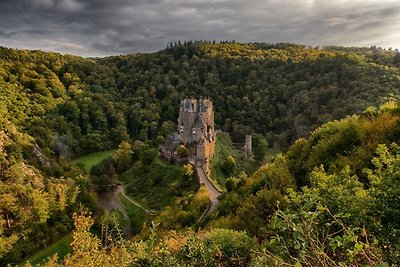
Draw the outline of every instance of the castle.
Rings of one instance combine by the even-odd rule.
[[[179,144],[183,144],[189,151],[189,158],[194,160],[195,165],[199,164],[203,166],[205,171],[208,173],[210,169],[210,160],[214,154],[215,148],[216,138],[214,126],[214,113],[212,101],[208,98],[203,98],[197,99],[191,98],[187,98],[180,101],[180,108],[178,122],[177,132],[168,138],[162,147],[162,151],[165,155],[170,154],[176,155],[176,150]]]
[[[180,101],[180,109],[178,121],[178,137],[181,143],[188,147],[195,145],[194,146],[194,150],[195,162],[203,165],[206,172],[209,172],[209,163],[215,151],[215,140],[214,117],[214,113],[212,101],[208,98],[192,99],[187,98]]]

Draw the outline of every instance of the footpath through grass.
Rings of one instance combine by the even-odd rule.
[[[39,264],[43,263],[43,261],[57,253],[59,259],[63,259],[68,253],[72,253],[72,249],[71,245],[70,245],[73,239],[72,237],[72,233],[70,233],[65,236],[56,242],[45,248],[41,250],[37,253],[29,258],[25,263],[29,261],[33,266]]]
[[[72,163],[82,165],[84,169],[87,173],[89,173],[92,167],[98,164],[103,160],[112,155],[117,149],[112,149],[110,150],[97,152],[77,158],[76,159],[72,161]]]

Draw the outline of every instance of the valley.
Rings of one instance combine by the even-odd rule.
[[[365,48],[328,46],[316,47],[286,43],[253,43],[188,41],[174,43],[157,52],[94,58],[0,47],[0,266],[39,264],[46,266],[225,266],[384,266],[400,264],[400,221],[397,200],[399,195],[400,77],[399,52],[375,47]],[[57,252],[60,258],[47,258]]]

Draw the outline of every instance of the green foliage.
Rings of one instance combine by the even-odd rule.
[[[329,209],[322,206],[317,206],[316,209],[310,209],[306,205],[295,213],[279,212],[275,215],[270,224],[271,230],[276,234],[262,244],[266,249],[262,252],[257,253],[261,256],[256,260],[257,264],[272,265],[276,266],[280,265],[309,266],[376,266],[383,263],[380,249],[378,248],[368,240],[368,235],[364,229],[357,228],[352,228],[344,223],[342,219],[346,215],[332,214]]]
[[[129,218],[131,222],[131,226],[130,226],[134,234],[140,233],[144,223],[151,219],[152,219],[153,216],[152,216],[147,213],[142,209],[133,204],[123,196],[119,196],[120,201],[122,202],[125,208]]]
[[[374,152],[379,143],[384,143],[389,144],[397,139],[397,122],[398,118],[396,114],[391,114],[395,109],[392,108],[387,111],[384,107],[377,116],[371,117],[360,118],[356,116],[348,117],[342,120],[330,122],[322,126],[313,132],[308,140],[300,139],[288,150],[287,155],[289,169],[295,176],[299,185],[302,186],[309,183],[308,176],[316,166],[323,164],[326,170],[331,171],[339,171],[349,164],[351,172],[355,174],[365,181],[368,180],[362,170],[372,165],[370,163]]]
[[[188,153],[188,152],[185,146],[184,145],[180,145],[177,150],[177,152],[178,156],[183,157],[187,157]]]
[[[229,175],[233,174],[235,171],[237,167],[235,159],[230,155],[229,156],[228,155],[223,163],[222,167],[225,173]]]
[[[55,258],[50,259],[47,263],[41,266],[76,266],[80,265],[99,266],[247,266],[250,262],[251,250],[255,242],[244,232],[221,229],[217,229],[196,235],[191,230],[181,234],[170,232],[164,239],[157,239],[156,235],[157,228],[155,223],[150,229],[150,235],[148,241],[128,241],[121,239],[119,235],[113,236],[110,232],[119,230],[111,228],[104,232],[101,240],[89,231],[94,222],[87,214],[83,213],[74,215],[75,225],[75,229],[72,235],[73,239],[72,243],[73,253],[67,256],[62,260]]]
[[[63,261],[63,266],[75,266],[80,265],[95,266],[127,266],[128,263],[132,261],[133,256],[129,252],[133,250],[126,242],[122,240],[120,235],[115,240],[106,230],[102,239],[106,241],[104,243],[89,230],[93,224],[93,220],[84,213],[74,215],[75,227],[76,228],[72,235],[73,239],[71,244],[73,249],[73,254],[68,255]],[[56,265],[50,261],[49,265]],[[108,252],[115,251],[112,253]]]
[[[190,178],[193,177],[194,174],[193,165],[192,166],[189,162],[188,164],[183,165],[183,173],[186,178]]]
[[[41,147],[48,147],[59,156],[68,157],[111,148],[130,138],[144,141],[168,134],[172,129],[177,116],[179,99],[188,95],[206,95],[213,98],[216,109],[216,122],[224,131],[231,132],[235,142],[241,141],[245,133],[256,132],[266,136],[269,144],[275,147],[287,147],[291,142],[327,121],[340,118],[347,114],[361,112],[371,105],[376,106],[389,97],[398,95],[399,71],[394,65],[398,53],[380,50],[376,48],[358,50],[342,48],[310,49],[300,45],[254,43],[250,44],[229,43],[187,42],[156,53],[109,57],[95,60],[38,51],[24,51],[2,48],[0,54],[1,100],[14,122],[23,122],[30,133],[34,136]]]
[[[399,215],[400,206],[398,201],[394,201],[400,196],[400,184],[399,180],[400,170],[400,147],[394,142],[389,149],[386,145],[380,145],[377,149],[377,156],[373,158],[372,162],[374,166],[374,170],[366,170],[370,184],[369,192],[372,200],[370,204],[369,215],[376,219],[373,223],[372,230],[374,231],[376,238],[379,238],[381,245],[385,248],[383,251],[391,263],[400,263],[400,245],[397,237],[400,232]]]
[[[131,167],[132,161],[132,155],[133,153],[131,144],[125,141],[118,146],[118,149],[113,156],[113,160],[115,161],[117,173],[121,174],[123,173]]]
[[[208,232],[201,238],[196,237],[189,239],[181,249],[181,253],[184,263],[191,266],[245,266],[249,264],[250,258],[250,252],[253,241],[245,232],[239,232],[223,229],[215,229]]]
[[[156,159],[157,155],[157,150],[153,148],[149,148],[144,150],[139,153],[139,159],[142,161],[144,165],[149,165]]]
[[[179,230],[196,225],[204,212],[208,209],[209,201],[208,193],[206,188],[203,186],[195,193],[187,193],[180,197],[174,199],[174,201],[164,208],[160,213],[154,220],[160,225],[160,229],[164,230]]]
[[[226,216],[230,214],[233,214],[239,207],[241,203],[241,199],[237,193],[235,192],[233,192],[229,194],[225,194],[221,197],[218,209],[218,215],[222,216]]]
[[[236,190],[241,186],[244,184],[246,178],[247,178],[245,173],[243,172],[237,177],[231,177],[226,180],[226,188],[228,192]]]
[[[400,148],[397,144],[387,145],[375,145],[382,141],[386,141],[398,119],[396,113],[387,110],[377,114],[374,118],[368,117],[361,118],[353,117],[326,125],[315,131],[309,139],[300,140],[292,149],[312,144],[305,155],[322,155],[321,161],[328,164],[329,169],[321,165],[314,167],[312,171],[307,171],[308,184],[297,191],[294,185],[294,176],[290,167],[295,154],[279,155],[271,162],[264,165],[250,177],[243,175],[228,180],[229,192],[223,195],[215,220],[209,221],[205,232],[167,233],[171,229],[178,230],[194,224],[207,205],[208,199],[204,188],[196,194],[188,194],[176,199],[154,218],[162,231],[156,240],[154,231],[145,227],[141,230],[143,235],[148,230],[149,242],[130,244],[133,247],[145,246],[141,252],[131,250],[129,254],[134,262],[150,265],[229,266],[264,265],[325,266],[349,266],[398,264],[399,247],[396,235],[400,228],[397,222],[398,204],[395,200],[398,195],[398,181],[400,161]],[[344,163],[343,156],[347,156],[353,160],[352,155],[341,149],[364,147],[366,143],[368,148],[377,148],[370,165],[364,162],[369,158],[360,158],[359,166],[370,166],[362,171],[368,183],[358,177],[348,164],[338,171],[338,165],[329,164],[339,159],[340,164]],[[351,137],[362,135],[362,141],[356,139],[350,142],[348,136],[341,130],[348,131]],[[135,172],[145,169],[145,165],[138,161]],[[253,237],[257,238],[259,246],[254,245]],[[336,152],[336,157],[332,155],[331,148]],[[158,165],[151,165],[153,169]]]
[[[71,241],[72,243],[72,235],[68,234],[46,248],[41,250],[26,261],[30,263],[30,264],[35,265],[43,263],[47,259],[55,254],[57,254],[58,259],[62,260],[67,254],[72,252]]]
[[[256,179],[250,179],[247,184],[252,192],[255,192],[262,188],[267,188],[271,190],[278,190],[282,192],[289,188],[293,187],[295,183],[295,180],[293,176],[288,167],[288,162],[286,158],[282,154],[278,154],[273,160],[270,164],[267,164],[265,169],[261,176]]]
[[[99,60],[95,63],[102,66],[86,64],[86,66],[105,73],[98,78],[106,77],[107,68],[116,70],[118,78],[116,94],[124,93],[123,97],[131,102],[128,113],[128,132],[133,139],[154,137],[153,121],[164,129],[176,120],[178,99],[188,95],[207,95],[213,98],[216,108],[216,121],[224,131],[231,132],[235,142],[242,141],[244,134],[253,131],[265,135],[272,146],[286,147],[299,136],[303,136],[324,122],[357,112],[361,112],[370,105],[379,105],[389,94],[397,95],[399,70],[392,67],[391,62],[384,60],[374,61],[370,56],[369,49],[357,51],[321,50],[307,49],[303,46],[288,45],[245,44],[231,43],[215,44],[206,42],[197,45],[183,44],[174,46],[154,54],[113,57]],[[387,56],[394,57],[395,53],[381,51],[378,58]],[[79,73],[80,78],[85,82],[88,77]],[[94,88],[94,81],[88,80],[88,84]],[[387,74],[390,78],[382,79]],[[193,49],[200,52],[193,53]],[[167,134],[163,129],[162,134]]]
[[[311,134],[308,139],[300,139],[290,148],[286,155],[279,154],[271,163],[267,163],[237,187],[235,179],[229,180],[228,184],[231,189],[222,198],[216,219],[208,224],[210,228],[217,227],[245,230],[252,236],[256,236],[261,241],[263,249],[256,252],[254,265],[272,265],[299,264],[303,266],[326,265],[375,265],[385,262],[396,265],[399,260],[399,243],[397,237],[399,226],[397,220],[399,207],[396,199],[399,193],[397,184],[399,155],[400,149],[397,144],[385,145],[397,140],[398,115],[396,105],[388,104],[373,114],[369,113],[361,118],[355,116],[325,124]],[[294,177],[298,183],[307,185],[296,190]]]
[[[260,236],[264,235],[266,231],[265,224],[269,222],[272,216],[277,209],[279,204],[285,201],[283,195],[278,190],[274,190],[262,189],[255,194],[248,197],[242,200],[238,208],[235,213],[235,216],[232,216],[235,223],[234,225],[234,229],[241,229],[245,230],[252,236]]]
[[[220,132],[217,137],[216,147],[214,156],[211,160],[211,180],[218,186],[223,189],[225,188],[227,179],[231,176],[239,176],[241,172],[249,173],[253,172],[256,166],[255,162],[251,158],[245,159],[238,149],[235,148],[228,133]],[[227,157],[232,157],[235,163],[235,165],[231,159],[229,163],[227,163]],[[225,164],[231,164],[231,166],[228,166]],[[230,167],[235,166],[232,168]]]
[[[0,256],[1,258],[9,252],[18,239],[17,235],[13,234],[15,235],[13,235],[6,237],[0,237]],[[2,228],[0,233],[2,236],[3,232],[3,231]]]
[[[277,237],[270,240],[267,246],[273,251],[271,255],[279,255],[289,261],[299,261],[304,265],[311,266],[315,264],[314,260],[321,262],[325,261],[335,265],[346,262],[354,264],[368,264],[375,265],[385,260],[392,264],[398,262],[399,252],[398,239],[394,237],[399,230],[396,217],[398,213],[398,203],[392,200],[398,195],[397,176],[397,170],[399,147],[394,144],[391,153],[385,145],[379,145],[377,149],[378,156],[372,159],[373,169],[365,169],[369,182],[368,188],[355,176],[350,174],[350,168],[346,167],[340,173],[328,174],[321,168],[314,170],[310,177],[310,186],[302,188],[302,192],[289,194],[289,208],[277,214],[278,221],[270,223],[273,228],[276,223],[281,229]],[[291,251],[290,256],[286,251]],[[276,232],[276,228],[271,231]],[[275,258],[275,262],[280,262]]]
[[[225,226],[230,228],[239,229],[244,229],[253,235],[260,236],[264,230],[264,224],[269,221],[272,215],[277,209],[279,202],[282,206],[286,202],[285,197],[286,190],[294,187],[294,179],[288,168],[286,159],[283,155],[279,154],[272,163],[268,163],[262,166],[259,170],[249,177],[242,175],[228,179],[227,184],[228,192],[222,196],[220,209],[218,209],[218,219],[210,224],[220,226],[220,223],[224,224],[225,220],[232,221]]]
[[[63,217],[70,210],[74,210],[77,199],[80,199],[79,189],[74,179],[70,178],[56,179],[48,177],[42,172],[30,164],[28,160],[36,157],[51,168],[51,164],[40,149],[34,145],[32,137],[26,134],[21,133],[13,123],[5,120],[0,133],[0,200],[0,255],[0,265],[7,263],[13,264],[17,263],[34,252],[68,232],[70,227],[68,218]],[[31,156],[25,161],[25,150],[33,150]],[[49,227],[51,230],[43,231]]]
[[[253,134],[252,137],[253,152],[255,160],[258,162],[263,162],[267,154],[268,150],[268,143],[267,141],[262,135],[258,134]]]
[[[121,180],[127,183],[126,190],[128,195],[130,195],[144,205],[152,209],[160,210],[164,209],[164,212],[161,217],[167,217],[168,210],[165,206],[172,205],[175,197],[182,197],[182,202],[185,195],[190,194],[198,189],[198,183],[193,179],[189,179],[183,167],[169,165],[158,158],[158,157],[148,164],[144,164],[144,162],[140,161],[135,162],[132,167],[120,177]],[[126,204],[128,208],[128,213],[134,225],[135,230],[139,231],[142,227],[143,222],[150,218],[141,211],[134,207],[129,208]],[[194,224],[196,220],[194,216],[188,216],[192,218],[190,224]],[[167,223],[173,224],[174,220],[175,219],[169,218]]]

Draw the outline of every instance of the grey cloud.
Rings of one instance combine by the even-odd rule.
[[[400,48],[400,42],[397,34],[400,30],[400,5],[398,1],[366,0],[341,0],[334,3],[322,0],[193,0],[114,0],[1,0],[0,5],[0,45],[22,48],[44,49],[87,56],[100,56],[114,54],[123,54],[141,51],[153,51],[164,48],[170,41],[195,39],[212,40],[220,40],[233,39],[244,42],[260,41],[271,42],[294,42],[315,45],[320,44],[355,45],[376,45]]]

